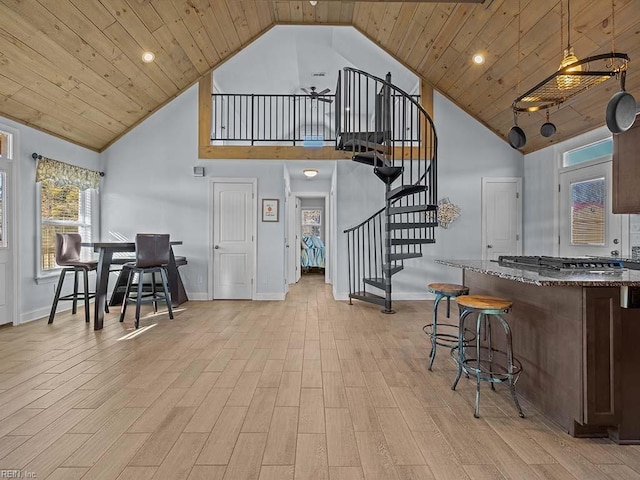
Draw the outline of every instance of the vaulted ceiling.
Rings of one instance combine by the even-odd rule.
[[[562,57],[561,28],[561,8],[559,0],[486,0],[482,3],[464,2],[319,0],[315,8],[307,1],[267,0],[1,0],[0,5],[0,115],[100,151],[210,71],[257,38],[276,23],[352,25],[497,134],[505,138],[513,120],[510,104],[519,95],[555,71]],[[615,23],[612,19],[612,0],[571,0],[571,42],[580,58],[611,51],[615,26],[615,49],[631,56],[626,89],[640,99],[640,0],[615,0]],[[519,123],[528,135],[526,153],[604,124],[607,100],[620,88],[616,80],[610,80],[551,111],[551,120],[558,126],[558,134],[546,139],[537,132],[544,121],[543,112],[521,116]],[[472,65],[471,58],[475,52],[483,52],[487,58],[483,65]],[[143,51],[155,52],[155,62],[148,64],[140,62]],[[564,14],[564,44],[568,39]]]

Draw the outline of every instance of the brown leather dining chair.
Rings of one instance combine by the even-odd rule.
[[[57,307],[59,301],[72,301],[72,314],[76,314],[78,299],[84,297],[85,313],[85,319],[86,323],[90,323],[90,317],[89,300],[95,296],[95,292],[89,292],[88,283],[88,272],[97,269],[97,261],[83,261],[80,256],[81,244],[82,239],[80,235],[75,233],[64,234],[56,233],[56,241],[55,258],[58,265],[64,267],[61,271],[53,302],[52,308],[49,317],[48,324],[54,323],[53,322]],[[73,293],[67,295],[61,296],[61,292],[65,276],[67,272],[74,272],[74,288]],[[84,292],[78,293],[78,280],[79,273],[84,273]]]
[[[164,300],[167,306],[169,318],[174,319],[168,285],[166,267],[170,260],[170,239],[168,234],[136,234],[135,245],[136,261],[123,264],[123,269],[129,269],[127,284],[121,308],[120,321],[121,323],[124,319],[128,303],[136,302],[135,323],[135,328],[139,328],[140,308],[142,303],[153,303],[154,313],[157,313],[157,302]],[[152,278],[150,292],[145,292],[143,278],[144,274],[151,274]],[[156,273],[160,274],[163,290],[163,294],[156,292]],[[133,280],[137,274],[137,293],[135,297],[130,296]]]

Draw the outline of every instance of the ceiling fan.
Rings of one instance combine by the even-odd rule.
[[[333,103],[333,99],[323,97],[331,91],[327,88],[318,93],[315,86],[311,86],[310,91],[303,87],[300,89],[307,94],[313,100],[317,100],[328,103]]]

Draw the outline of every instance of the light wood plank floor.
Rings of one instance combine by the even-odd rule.
[[[334,301],[321,276],[310,275],[292,287],[285,302],[216,301],[186,303],[171,322],[163,312],[141,319],[141,327],[155,326],[130,339],[121,338],[134,330],[132,318],[120,325],[116,312],[106,316],[104,330],[96,333],[83,322],[83,315],[59,314],[52,326],[43,319],[23,326],[0,328],[0,470],[15,470],[39,479],[285,480],[322,479],[332,480],[525,479],[640,479],[640,446],[618,446],[605,439],[573,439],[545,420],[524,401],[526,419],[519,419],[505,387],[493,392],[485,385],[481,396],[481,419],[473,419],[474,383],[463,378],[457,391],[449,390],[455,367],[445,348],[439,352],[433,372],[426,371],[427,342],[421,328],[428,320],[432,302],[398,302],[396,315],[382,315],[376,306]]]

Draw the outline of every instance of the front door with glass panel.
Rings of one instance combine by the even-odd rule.
[[[11,187],[12,173],[12,136],[0,130],[0,325],[17,321],[13,317],[15,300],[13,263],[14,247],[10,231],[13,227],[12,211],[11,206],[13,195]]]
[[[624,249],[622,231],[622,216],[612,214],[611,175],[611,162],[607,161],[565,171],[560,174],[560,256],[567,257],[592,255],[606,257],[619,256]]]

